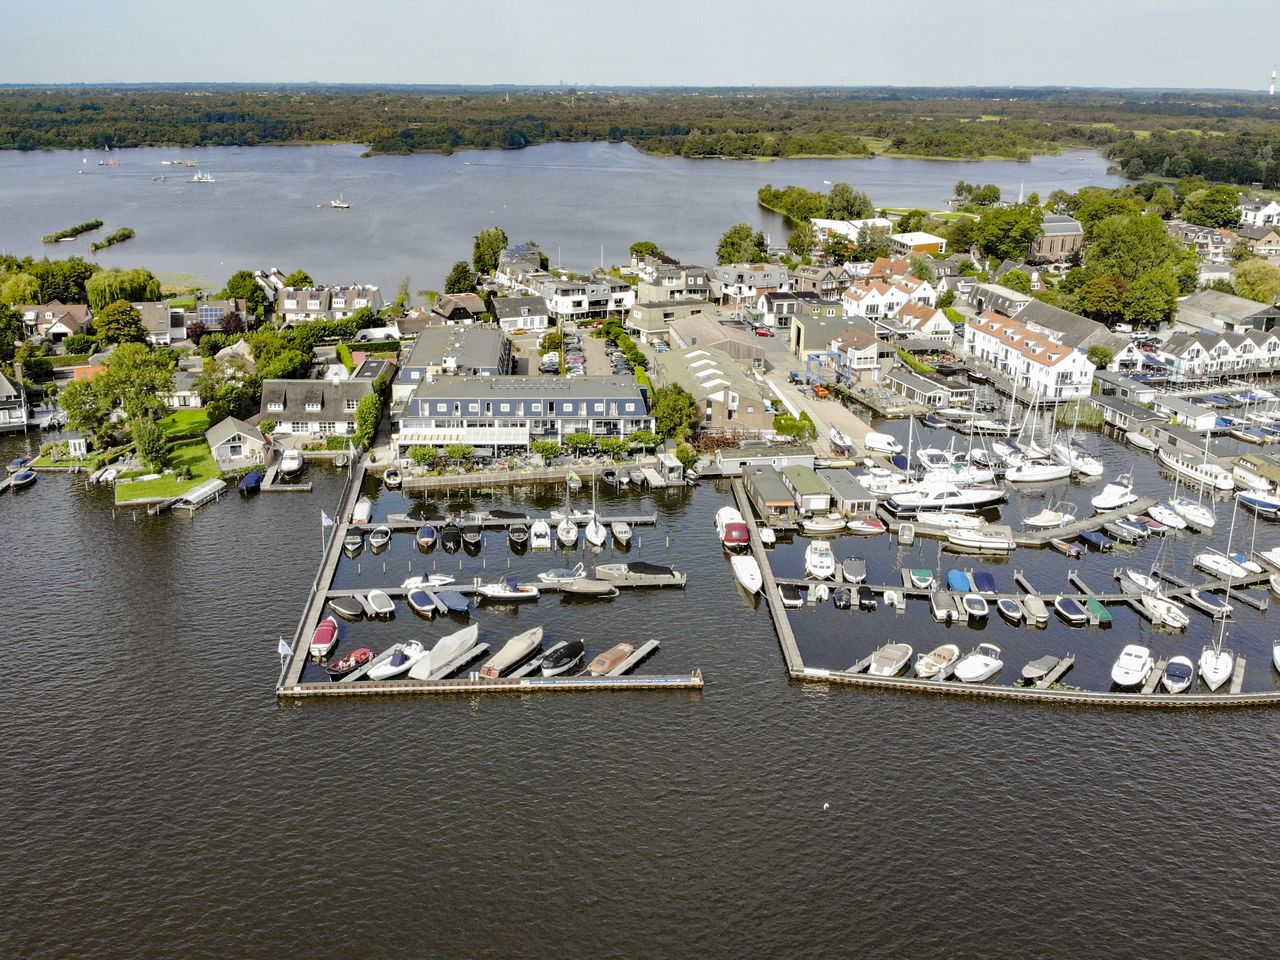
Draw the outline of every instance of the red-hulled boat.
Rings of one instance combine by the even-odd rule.
[[[373,651],[368,647],[356,649],[329,665],[325,668],[331,678],[338,679],[351,673],[369,663],[373,656]]]
[[[327,655],[337,643],[339,638],[339,629],[337,621],[331,616],[322,620],[315,629],[310,645],[310,652],[314,655],[322,657]]]

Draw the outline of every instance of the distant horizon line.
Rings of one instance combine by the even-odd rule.
[[[1147,86],[1085,86],[1065,84],[1004,84],[1000,83],[940,84],[811,84],[793,85],[771,84],[612,84],[565,82],[555,83],[451,83],[376,81],[256,81],[204,80],[122,81],[118,80],[68,81],[12,81],[0,79],[0,90],[19,89],[89,89],[144,88],[162,89],[273,88],[411,89],[490,91],[554,91],[571,89],[581,91],[755,91],[1018,91],[1041,92],[1218,94],[1244,94],[1272,98],[1267,88]]]

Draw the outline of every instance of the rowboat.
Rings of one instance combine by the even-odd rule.
[[[1054,602],[1055,613],[1072,627],[1082,627],[1088,623],[1088,613],[1080,602],[1071,597],[1059,597]]]
[[[331,616],[323,619],[315,628],[310,643],[310,654],[321,657],[327,656],[339,640],[339,627],[336,620]]]

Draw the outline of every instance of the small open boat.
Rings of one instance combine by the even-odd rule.
[[[910,661],[914,649],[909,644],[896,642],[886,644],[876,650],[873,655],[868,670],[869,675],[886,677],[895,676],[904,670]]]
[[[544,654],[540,668],[543,676],[556,676],[564,673],[581,663],[585,652],[585,646],[581,639],[558,642]]]
[[[929,589],[933,586],[934,580],[934,573],[931,569],[921,568],[912,568],[909,572],[909,577],[912,587],[919,589]]]
[[[618,588],[613,583],[603,580],[583,578],[564,582],[558,585],[562,593],[577,596],[600,597],[613,597],[619,593]]]
[[[1060,658],[1050,655],[1044,655],[1028,663],[1022,668],[1021,677],[1023,681],[1033,684],[1043,679],[1057,667],[1060,662]]]
[[[1059,597],[1054,602],[1054,609],[1061,619],[1073,627],[1082,627],[1086,625],[1089,618],[1087,610],[1078,600],[1068,597]]]
[[[433,549],[438,539],[438,535],[434,525],[427,523],[418,529],[415,538],[418,547],[425,551],[429,551]]]
[[[395,609],[394,601],[382,590],[374,589],[367,594],[366,601],[374,616],[387,616],[392,614]]]
[[[1074,558],[1078,558],[1083,554],[1081,548],[1061,538],[1054,538],[1049,541],[1051,547],[1067,557]]]
[[[832,513],[827,515],[808,518],[800,521],[800,526],[805,534],[829,534],[843,530],[847,524],[845,520],[840,514]]]
[[[1175,694],[1187,691],[1195,677],[1195,667],[1187,656],[1178,655],[1169,659],[1167,663],[1161,679],[1161,684],[1168,693]]]
[[[755,594],[761,589],[763,582],[761,569],[753,556],[747,555],[735,555],[730,558],[733,574],[738,583],[750,593]]]
[[[852,584],[858,584],[864,582],[866,575],[866,568],[865,561],[861,558],[854,557],[844,560],[841,564],[841,570],[844,582]]]
[[[1112,624],[1112,617],[1110,612],[1102,602],[1096,598],[1090,596],[1085,602],[1085,607],[1090,617],[1090,619],[1096,621],[1098,626],[1104,628],[1109,628]]]
[[[547,521],[539,518],[530,525],[530,547],[535,550],[550,550],[552,545],[551,530]]]
[[[261,487],[264,477],[263,472],[255,470],[244,476],[238,484],[238,488],[240,492],[245,494],[257,492]]]
[[[538,598],[540,592],[536,586],[520,584],[515,576],[509,576],[496,583],[479,585],[476,589],[477,594],[490,600],[534,600]]]
[[[373,657],[373,651],[367,647],[363,647],[355,649],[324,668],[332,679],[339,679],[368,664]]]
[[[27,468],[29,464],[33,463],[37,459],[34,455],[18,456],[9,462],[6,467],[7,472],[11,474],[15,474]]]
[[[362,497],[358,499],[353,508],[351,521],[355,524],[364,525],[370,523],[372,512],[372,501],[367,497]]]
[[[519,551],[523,549],[527,545],[529,538],[529,527],[523,523],[516,523],[508,527],[507,531],[510,544],[514,550]]]
[[[439,541],[445,552],[454,553],[462,546],[462,532],[460,527],[454,519],[448,518],[440,529],[439,534]]]
[[[395,490],[400,488],[402,484],[402,476],[399,470],[395,467],[391,467],[386,470],[383,475],[383,482],[387,489]]]
[[[860,536],[876,536],[884,534],[887,528],[883,521],[875,518],[855,518],[845,523],[845,528],[852,534]]]
[[[406,595],[406,602],[416,613],[432,618],[437,612],[436,600],[433,594],[423,588],[417,588],[409,591]]]
[[[587,671],[591,676],[605,676],[621,665],[635,650],[634,644],[623,642],[612,647],[592,660],[588,666]]]
[[[601,471],[600,476],[603,481],[611,485],[616,485],[618,482],[618,471],[613,468],[606,468]]]
[[[376,551],[383,549],[389,544],[392,537],[392,530],[387,526],[383,525],[379,525],[372,530],[369,535],[369,544],[371,548]]]
[[[483,533],[482,528],[477,520],[474,518],[463,523],[461,529],[461,535],[464,546],[476,550],[480,549],[483,539]]]
[[[427,649],[420,641],[412,640],[402,644],[397,644],[389,656],[372,666],[366,676],[371,680],[387,680],[406,673],[422,658],[428,653]]]
[[[330,616],[321,620],[314,630],[310,643],[310,654],[321,657],[327,656],[339,640],[339,626],[336,620]]]
[[[988,594],[994,594],[996,591],[996,583],[994,577],[990,572],[984,570],[980,570],[973,573],[972,578],[974,586],[979,593]]]
[[[964,595],[962,602],[966,615],[971,622],[977,622],[985,620],[989,614],[989,605],[986,599],[977,593],[969,593]]]
[[[363,618],[365,614],[365,608],[357,597],[335,597],[329,601],[329,607],[340,616],[348,620],[358,620]]]
[[[961,652],[957,645],[949,643],[940,646],[929,652],[918,655],[915,666],[916,675],[922,678],[928,679],[936,677],[941,673],[949,670],[959,659]]]
[[[1048,609],[1044,601],[1038,594],[1029,593],[1024,595],[1021,601],[1028,623],[1038,627],[1044,627],[1049,621]]]
[[[1012,624],[1020,624],[1024,617],[1025,613],[1021,603],[1017,599],[1011,598],[1001,598],[996,601],[997,612],[1007,621]]]
[[[511,638],[480,668],[479,675],[485,679],[495,679],[531,657],[541,646],[544,632],[542,627],[538,625]]]
[[[422,589],[433,590],[438,587],[444,586],[455,582],[455,577],[449,574],[441,573],[430,573],[432,574],[414,576],[402,581],[401,586],[403,590]]]
[[[351,530],[344,536],[343,543],[343,550],[349,555],[353,556],[361,551],[364,545],[364,537],[362,532],[358,530]]]
[[[632,538],[633,530],[629,523],[622,521],[616,521],[610,524],[610,531],[616,543],[623,545],[628,544]]]

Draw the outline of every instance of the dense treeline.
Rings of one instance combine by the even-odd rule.
[[[0,149],[91,149],[157,145],[185,147],[295,142],[357,142],[380,154],[520,147],[551,141],[626,141],[651,152],[701,157],[899,154],[970,159],[993,156],[1019,158],[1079,146],[1103,148],[1129,171],[1247,182],[1280,178],[1272,151],[1280,137],[1280,110],[1267,98],[1245,94],[1038,90],[907,91],[886,88],[851,90],[538,90],[504,92],[432,88],[188,87],[39,88],[19,87],[0,90]]]

